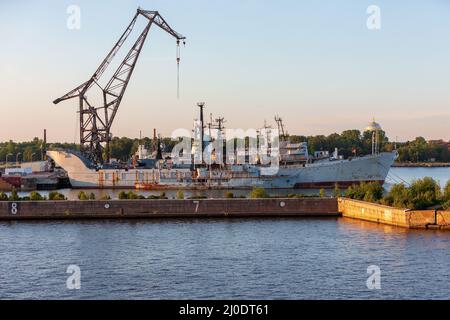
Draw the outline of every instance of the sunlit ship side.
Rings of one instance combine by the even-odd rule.
[[[134,188],[157,189],[219,189],[250,188],[257,186],[276,189],[302,188],[332,188],[337,185],[342,187],[361,182],[384,182],[391,166],[397,156],[397,152],[386,152],[349,159],[326,159],[309,163],[302,163],[285,165],[281,164],[275,174],[265,175],[263,166],[249,164],[237,165],[231,165],[221,169],[205,167],[200,168],[155,166],[154,168],[98,168],[90,164],[82,155],[68,151],[47,151],[47,155],[60,167],[67,171],[71,184],[73,188]]]

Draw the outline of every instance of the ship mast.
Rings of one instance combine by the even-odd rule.
[[[281,141],[285,141],[287,137],[287,133],[285,133],[284,126],[282,118],[277,115],[276,117],[275,115],[275,120],[277,124],[279,136]]]
[[[205,103],[203,102],[198,102],[197,105],[199,107],[200,117],[200,160],[202,165],[203,163],[203,159],[204,141],[204,131],[205,127],[204,122],[204,113]]]
[[[226,145],[224,142],[224,135],[225,137],[223,130],[225,129],[224,124],[226,122],[223,117],[219,117],[214,119],[214,121],[213,122],[212,114],[210,114],[210,121],[208,124],[210,138],[210,142],[213,142],[212,134],[212,130],[216,130],[217,131],[216,138],[222,145],[223,146],[217,146],[222,148],[222,164],[226,164]]]

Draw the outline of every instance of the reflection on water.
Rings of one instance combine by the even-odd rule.
[[[283,219],[142,220],[124,221],[85,221],[0,223],[0,298],[26,298],[141,299],[146,298],[157,299],[340,299],[450,299],[450,236],[448,232],[430,231],[412,231],[349,219]],[[65,286],[67,277],[66,270],[69,264],[77,264],[82,271],[81,290],[68,290]],[[366,287],[367,269],[371,264],[381,268],[381,290],[370,290]]]
[[[348,230],[356,229],[361,230],[365,230],[366,232],[370,232],[381,233],[388,237],[390,233],[391,234],[395,234],[396,237],[401,234],[407,234],[412,231],[405,228],[394,226],[379,224],[373,222],[355,219],[345,217],[339,219],[339,226],[341,226]]]
[[[346,218],[308,219],[263,219],[162,219],[148,220],[12,222],[0,222],[0,298],[23,298],[144,299],[359,299],[450,299],[450,232],[411,230]],[[450,177],[450,168],[393,168],[390,175],[409,181],[425,176],[431,176],[442,183]],[[74,291],[65,288],[67,266],[73,264],[80,266],[82,273],[81,289]],[[375,265],[381,269],[381,290],[370,290],[366,287],[367,267]],[[225,190],[212,190],[201,192],[185,192],[186,197],[193,195],[207,195],[211,197],[223,197]],[[318,190],[271,190],[272,194],[284,195],[295,192],[314,194]],[[98,198],[106,194],[116,198],[120,190],[92,190]],[[76,199],[79,190],[61,190],[71,199]],[[233,190],[235,196],[248,194],[249,190]],[[159,195],[160,191],[139,191],[144,195]],[[167,197],[175,197],[176,191],[166,191]]]

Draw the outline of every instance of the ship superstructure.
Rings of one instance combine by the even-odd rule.
[[[149,189],[180,188],[193,189],[216,188],[251,188],[257,186],[268,188],[331,188],[337,185],[342,187],[361,182],[378,182],[383,183],[393,162],[397,156],[395,152],[387,152],[344,160],[322,161],[310,163],[280,166],[276,174],[270,176],[260,169],[264,167],[257,165],[231,165],[224,168],[218,168],[212,169],[206,166],[194,169],[167,165],[167,163],[158,163],[155,168],[110,168],[106,166],[102,168],[90,167],[79,153],[60,151],[47,151],[48,156],[55,161],[56,165],[61,167],[67,171],[72,187],[77,188],[142,188]]]
[[[226,135],[222,124],[213,135],[209,129],[207,135],[202,129],[206,128],[201,121],[194,121],[194,126],[191,152],[186,155],[172,153],[172,157],[156,157],[162,152],[154,150],[153,155],[141,145],[137,150],[137,159],[124,167],[106,164],[97,166],[80,153],[60,150],[46,152],[49,157],[59,166],[65,169],[74,188],[131,188],[154,189],[216,189],[251,188],[256,186],[275,189],[298,188],[323,188],[344,187],[361,182],[376,182],[383,183],[393,162],[397,156],[397,152],[374,152],[370,155],[345,159],[338,155],[337,149],[331,156],[326,152],[317,152],[313,155],[308,154],[308,146],[306,142],[291,143],[287,135],[281,134],[267,125],[256,131],[254,148],[250,147],[251,143],[247,142],[239,148],[237,143],[230,151],[226,148],[230,139],[218,144]],[[155,146],[161,146],[158,141]],[[209,123],[208,128],[214,127]],[[210,147],[215,144],[215,148]]]

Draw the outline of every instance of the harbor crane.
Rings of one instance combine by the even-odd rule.
[[[180,40],[185,44],[185,37],[173,30],[157,11],[149,11],[138,8],[131,22],[112,49],[107,55],[93,75],[85,82],[61,97],[53,101],[54,105],[73,98],[79,98],[79,107],[80,145],[83,153],[98,166],[110,161],[110,150],[109,145],[112,138],[111,133],[111,127],[135,67],[145,41],[153,23],[174,37],[175,37],[177,45],[177,53],[176,62],[179,69],[180,57]],[[105,86],[101,86],[99,80],[109,65],[132,31],[139,16],[145,17],[148,21],[145,27],[119,66]],[[88,100],[87,93],[94,85],[100,88],[103,100],[100,105],[96,105]],[[177,82],[179,78],[177,75]]]

